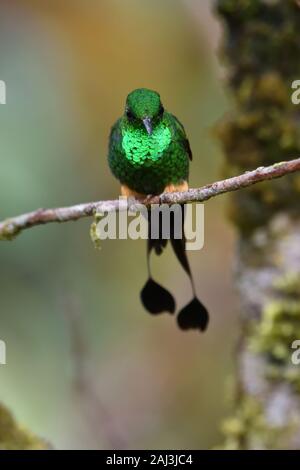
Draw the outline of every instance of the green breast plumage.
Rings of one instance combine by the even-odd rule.
[[[125,153],[125,158],[130,161],[133,165],[140,166],[151,166],[157,162],[161,157],[163,153],[169,146],[171,142],[171,132],[168,126],[161,122],[159,125],[155,127],[151,135],[148,135],[142,127],[138,128],[125,128],[122,132],[123,137],[122,142],[122,146]]]
[[[188,179],[189,161],[189,156],[186,144],[187,141],[182,127],[178,128],[173,116],[166,113],[166,117],[158,125],[154,127],[151,135],[147,134],[146,130],[139,126],[135,127],[124,122],[123,118],[119,119],[113,127],[110,135],[109,154],[108,158],[110,167],[113,173],[119,180],[122,184],[126,184],[131,189],[140,193],[149,194],[160,194],[168,184],[177,184]]]

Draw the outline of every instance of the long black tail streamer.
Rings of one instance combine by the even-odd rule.
[[[178,206],[170,214],[170,241],[175,254],[182,267],[189,277],[191,285],[193,296],[192,300],[184,307],[179,312],[177,318],[178,325],[182,330],[197,329],[204,331],[207,327],[209,320],[209,315],[207,310],[197,297],[193,278],[187,256],[185,247],[184,222],[184,207]],[[162,218],[163,214],[160,211],[158,222],[158,238],[152,238],[151,209],[148,212],[148,229],[147,252],[148,279],[141,292],[141,300],[146,310],[153,314],[159,314],[164,312],[168,312],[172,314],[175,312],[176,304],[174,298],[170,292],[153,280],[150,267],[150,255],[153,250],[159,256],[167,245],[168,239],[163,237],[162,228]],[[181,222],[181,238],[178,238],[178,231],[176,231],[175,222],[178,218],[178,212],[176,215],[176,210],[180,210]]]
[[[162,239],[161,232],[161,215],[160,213],[159,228],[159,239],[151,239],[151,209],[148,212],[148,228],[147,251],[147,259],[148,279],[141,292],[141,299],[145,309],[149,311],[149,313],[156,315],[165,312],[169,312],[170,314],[174,314],[176,308],[176,304],[174,298],[170,292],[162,286],[153,280],[151,272],[150,261],[150,255],[152,250],[154,250],[156,254],[160,255],[167,243],[167,239]]]

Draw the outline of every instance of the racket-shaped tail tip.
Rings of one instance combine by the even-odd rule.
[[[174,314],[176,306],[174,298],[168,290],[167,290],[150,278],[146,283],[141,292],[141,300],[146,310],[150,313],[154,315],[159,314],[165,312],[169,312],[170,314]]]
[[[208,325],[209,319],[209,315],[206,309],[200,301],[196,298],[195,298],[180,311],[177,318],[178,326],[183,330],[196,329],[200,329],[201,331],[205,331]]]

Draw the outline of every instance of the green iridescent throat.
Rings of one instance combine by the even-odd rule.
[[[171,130],[162,122],[155,126],[151,135],[148,135],[145,129],[141,127],[132,127],[134,126],[126,127],[123,131],[123,135],[122,146],[125,152],[126,159],[136,164],[142,164],[146,161],[155,162],[160,159],[163,153],[169,145],[171,141]]]

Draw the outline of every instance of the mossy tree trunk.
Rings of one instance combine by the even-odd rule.
[[[227,448],[261,449],[280,448],[300,448],[300,367],[291,362],[293,341],[300,338],[300,178],[297,174],[262,184],[234,193],[230,205],[230,216],[239,233],[236,264],[236,278],[241,300],[241,312],[242,332],[237,355],[237,382],[233,416],[224,423]],[[229,72],[229,85],[235,100],[235,110],[220,123],[218,130],[226,155],[225,172],[230,176],[256,167],[294,158],[300,154],[300,106],[293,105],[291,99],[293,81],[300,78],[300,8],[296,0],[218,0],[215,7],[225,23],[225,35],[223,51]]]

